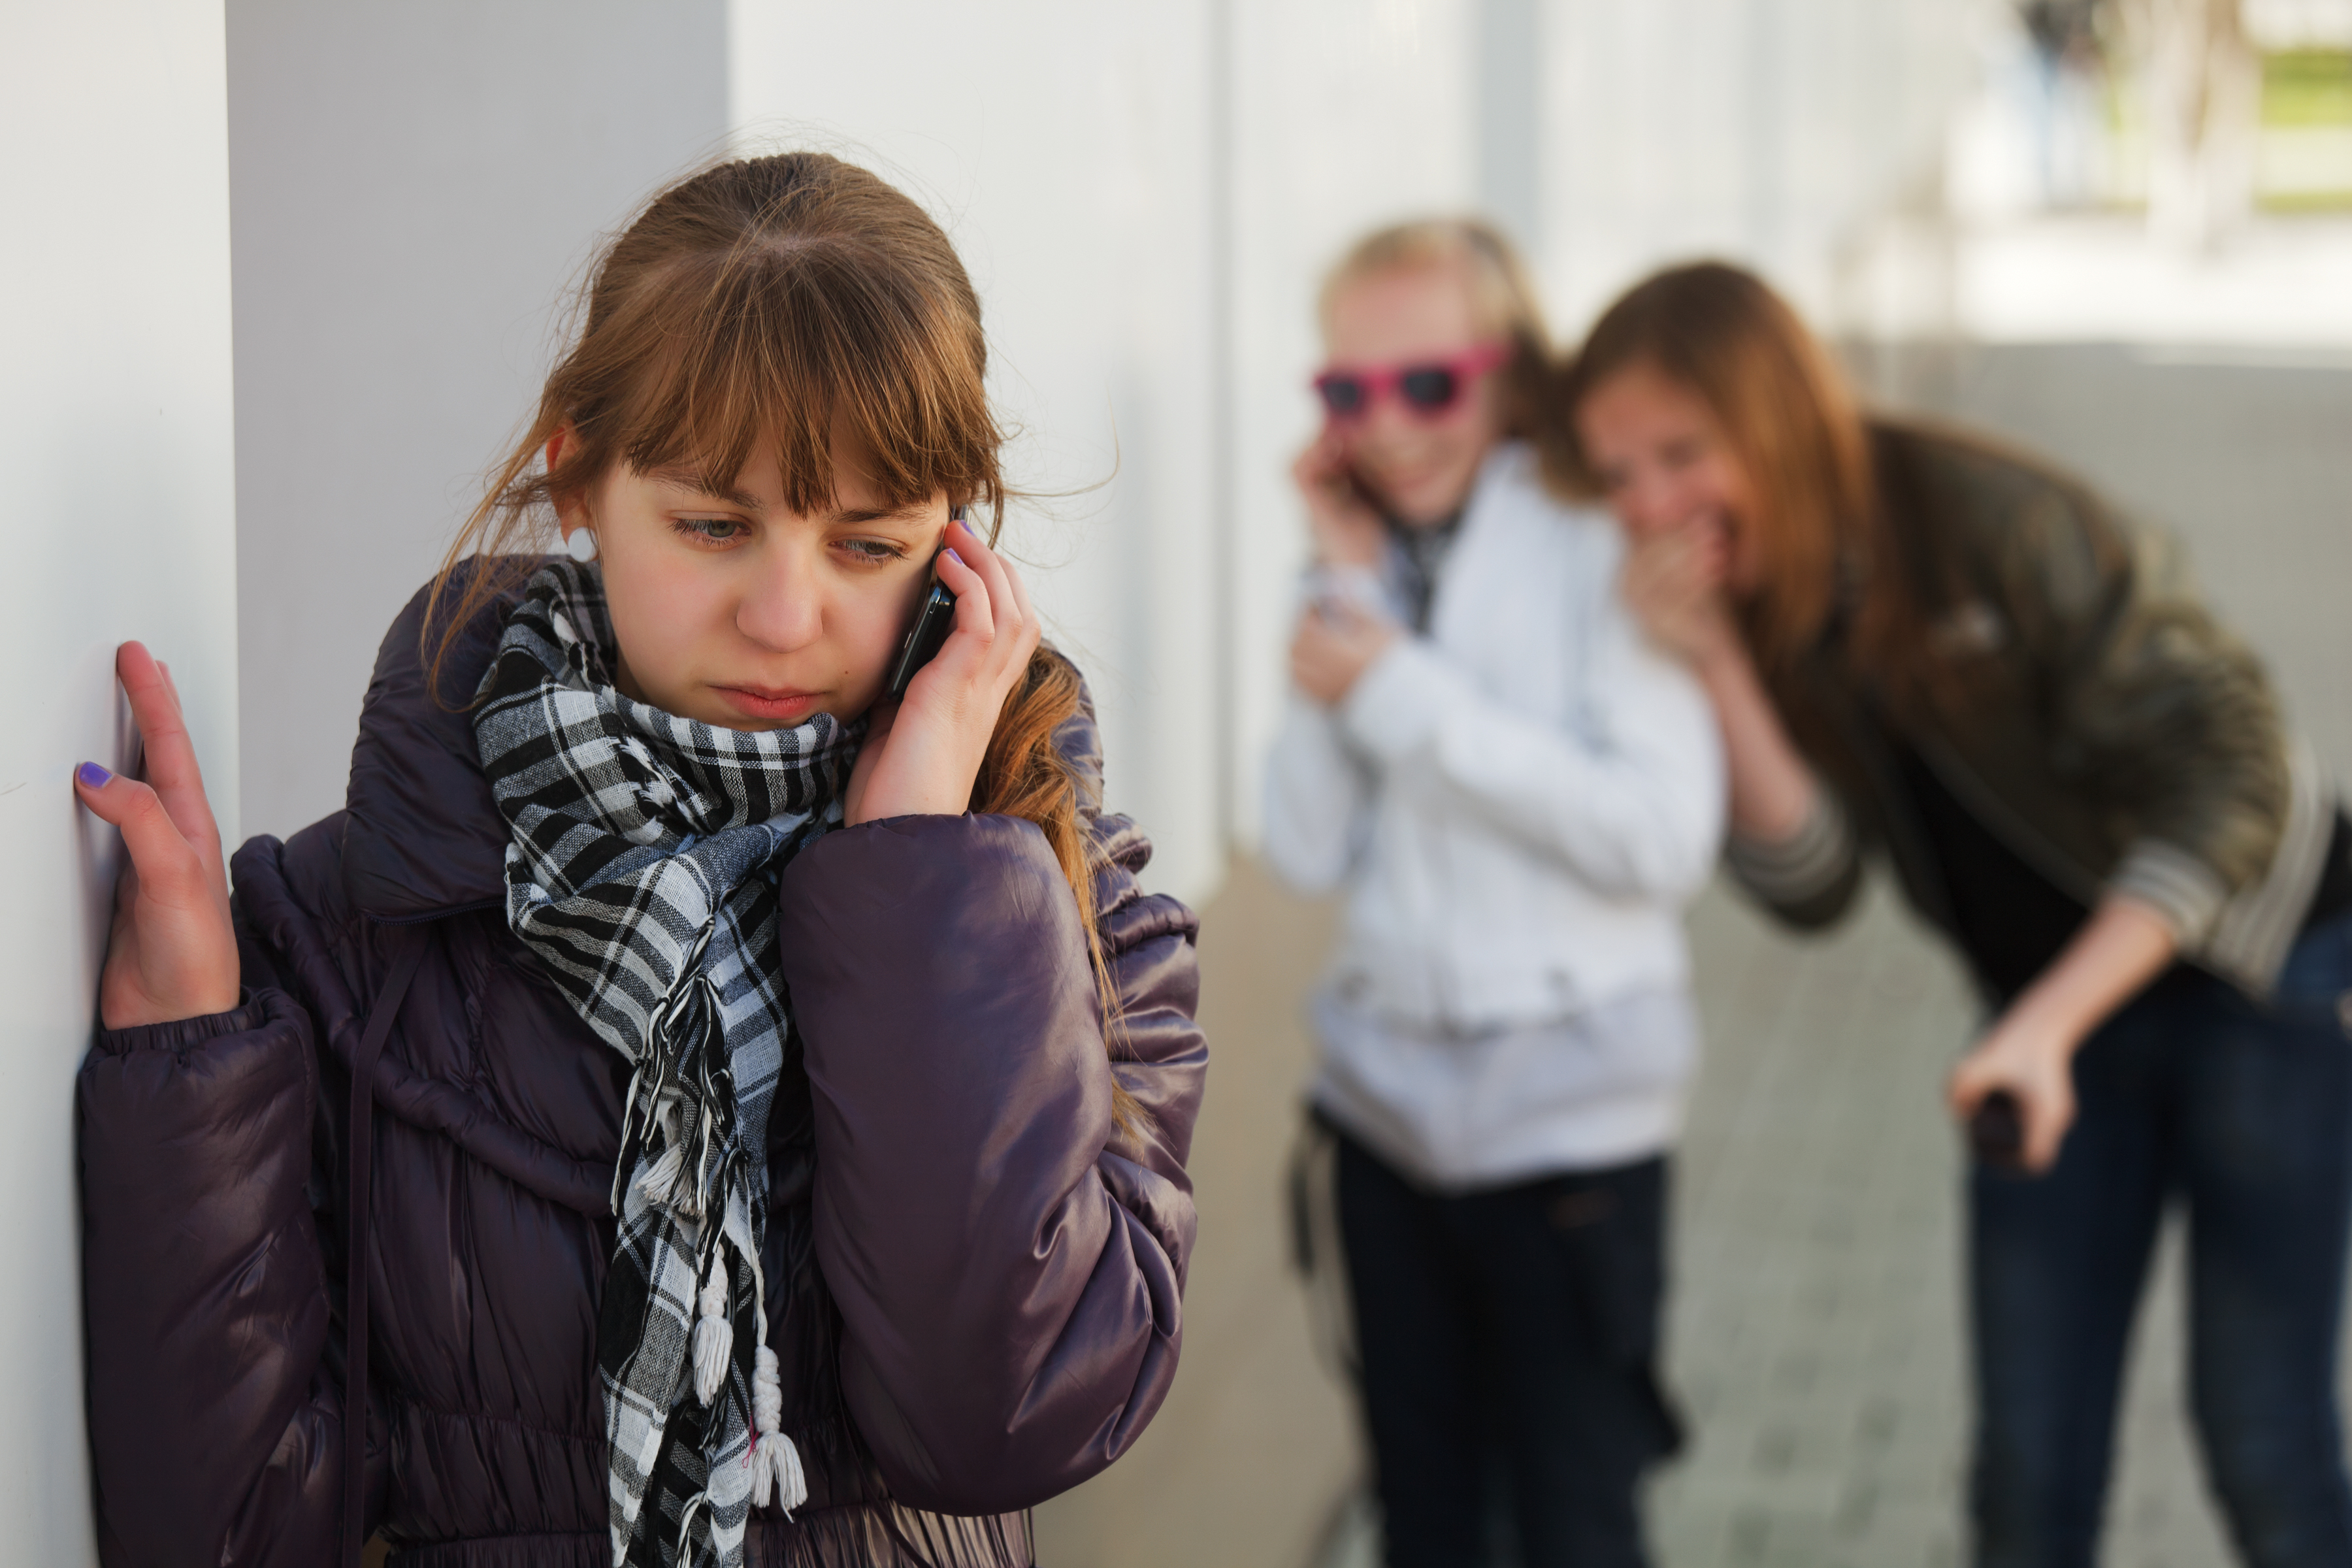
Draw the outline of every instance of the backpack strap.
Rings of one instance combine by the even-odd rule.
[[[373,1165],[373,1081],[375,1066],[428,944],[423,925],[388,926],[394,955],[391,969],[369,1015],[358,1049],[351,1060],[350,1110],[347,1127],[345,1352],[343,1403],[343,1495],[341,1561],[344,1568],[360,1568],[364,1538],[365,1462],[368,1423],[368,1293],[366,1269]]]

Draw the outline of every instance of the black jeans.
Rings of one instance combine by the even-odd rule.
[[[1339,1142],[1338,1204],[1362,1362],[1362,1397],[1373,1450],[1391,1568],[1485,1568],[1495,1557],[1489,1536],[1488,1477],[1498,1469],[1507,1484],[1524,1568],[1640,1568],[1646,1561],[1635,1495],[1643,1470],[1679,1445],[1679,1428],[1654,1374],[1663,1282],[1667,1164],[1664,1158],[1451,1198],[1421,1192],[1343,1134]]]
[[[2074,1059],[2079,1116],[2051,1173],[2030,1179],[1978,1169],[1971,1177],[1970,1255],[1979,1418],[1972,1480],[1976,1563],[1982,1568],[2091,1568],[2096,1548],[2126,1346],[2164,1207],[2176,1197],[2187,1206],[2190,1384],[2200,1446],[2241,1557],[2254,1568],[2352,1568],[2352,1489],[2347,1489],[2336,1408],[2336,1365],[2352,1181],[2352,919],[2342,915],[2307,931],[2294,949],[2272,1007],[2259,1007],[2222,983],[2186,967],[2170,972],[2095,1032]]]

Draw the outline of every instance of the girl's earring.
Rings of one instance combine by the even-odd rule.
[[[583,526],[574,529],[564,540],[564,548],[569,556],[576,563],[586,564],[597,559],[599,551],[595,534],[592,529]]]

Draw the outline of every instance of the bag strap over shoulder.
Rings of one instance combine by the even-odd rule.
[[[346,1255],[342,1544],[340,1558],[344,1568],[360,1568],[364,1540],[365,1462],[368,1422],[368,1306],[366,1236],[370,1215],[373,1156],[373,1083],[375,1066],[427,946],[426,931],[422,925],[388,926],[394,954],[391,969],[369,1015],[358,1048],[351,1061],[350,1110],[347,1132],[347,1209],[344,1226]]]

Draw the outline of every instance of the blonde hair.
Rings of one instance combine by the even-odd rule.
[[[1549,336],[1531,278],[1515,247],[1496,227],[1480,218],[1420,218],[1386,226],[1360,238],[1327,273],[1318,293],[1318,320],[1328,335],[1335,300],[1348,288],[1370,279],[1402,272],[1454,269],[1464,278],[1474,319],[1481,334],[1507,342],[1513,353],[1503,374],[1503,429],[1509,436],[1533,436],[1542,411],[1550,353]]]

